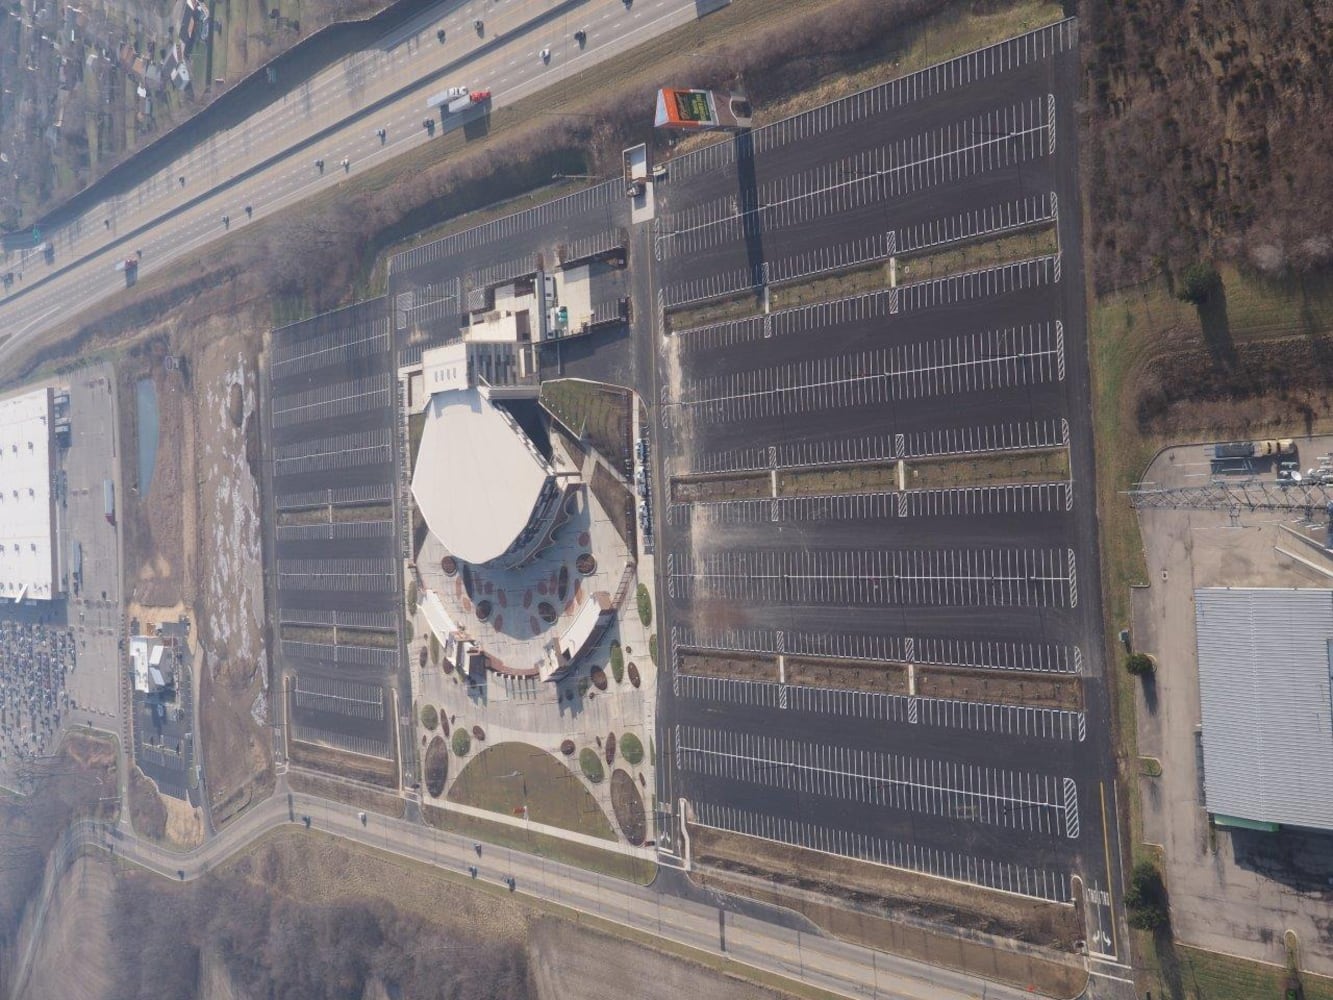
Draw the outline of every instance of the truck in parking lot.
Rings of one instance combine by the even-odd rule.
[[[1213,457],[1219,459],[1260,458],[1295,454],[1295,442],[1291,439],[1269,439],[1265,440],[1221,443],[1214,446]]]

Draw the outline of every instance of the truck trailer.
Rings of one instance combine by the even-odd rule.
[[[451,101],[446,108],[447,114],[455,114],[465,111],[472,106],[484,103],[490,99],[491,93],[488,89],[464,94]]]
[[[108,523],[114,526],[116,523],[115,500],[114,484],[111,479],[104,479],[104,511],[105,517]]]

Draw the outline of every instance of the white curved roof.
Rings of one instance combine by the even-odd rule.
[[[426,420],[412,482],[412,494],[431,532],[458,558],[477,565],[502,555],[524,529],[552,471],[513,421],[494,407],[474,388],[434,393],[425,409]]]

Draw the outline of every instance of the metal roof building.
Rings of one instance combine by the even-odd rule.
[[[53,389],[47,388],[0,400],[0,601],[50,600],[61,595],[55,555],[55,513],[52,494]]]
[[[1251,826],[1283,825],[1333,830],[1333,590],[1302,589],[1208,588],[1195,591],[1197,645],[1202,718],[1203,769],[1207,810],[1220,822]]]

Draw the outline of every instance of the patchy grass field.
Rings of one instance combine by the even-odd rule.
[[[447,800],[521,818],[526,805],[529,820],[613,841],[617,838],[603,810],[583,786],[576,774],[549,753],[529,744],[510,742],[488,747],[464,766],[448,792]]]
[[[631,457],[631,393],[627,390],[571,379],[542,382],[540,401],[570,432],[599,452],[604,459],[618,469],[623,469]]]

